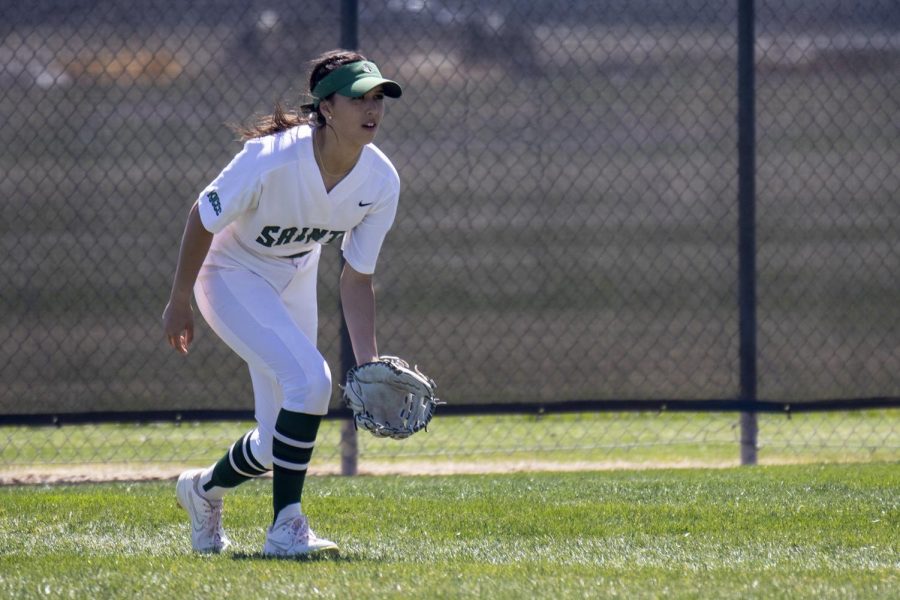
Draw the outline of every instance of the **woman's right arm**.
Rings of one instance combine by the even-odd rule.
[[[175,276],[169,300],[162,317],[165,334],[169,345],[182,354],[186,355],[194,337],[193,311],[191,305],[191,297],[198,274],[212,242],[213,236],[203,225],[200,218],[198,204],[194,203],[188,216],[181,244]]]

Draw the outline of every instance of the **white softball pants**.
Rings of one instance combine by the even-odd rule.
[[[249,366],[255,402],[255,416],[258,425],[250,440],[252,455],[268,469],[272,468],[272,442],[277,416],[282,407],[290,411],[319,415],[326,415],[332,391],[331,373],[326,361],[316,347],[318,319],[316,290],[318,265],[321,248],[297,259],[275,258],[255,258],[238,263],[225,253],[211,253],[199,274],[194,292],[198,308],[209,325]]]

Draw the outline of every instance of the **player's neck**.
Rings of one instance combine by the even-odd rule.
[[[318,128],[313,131],[313,143],[315,159],[323,176],[326,180],[337,182],[344,178],[353,168],[359,160],[362,148],[355,148],[346,143],[342,144],[336,134],[329,132],[324,128]]]

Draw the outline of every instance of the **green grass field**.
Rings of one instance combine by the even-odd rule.
[[[442,416],[439,412],[426,433],[399,442],[362,435],[358,438],[360,472],[378,472],[447,474],[453,472],[532,470],[544,466],[558,471],[564,468],[712,467],[735,466],[740,458],[738,413],[588,413],[529,415]],[[184,465],[206,466],[219,458],[233,441],[253,426],[250,422],[116,424],[51,427],[0,427],[0,483],[45,481],[78,474],[69,480],[140,479],[174,473]],[[900,409],[795,414],[789,417],[779,414],[759,414],[759,464],[875,462],[900,461]],[[312,468],[322,474],[340,471],[340,420],[326,420],[322,426]],[[42,472],[56,475],[41,479]]]
[[[191,554],[186,514],[175,504],[173,481],[51,486],[10,486],[0,488],[0,597],[123,598],[264,598],[287,597],[362,598],[410,597],[429,598],[897,598],[900,591],[900,472],[897,462],[859,465],[810,465],[701,470],[667,470],[425,477],[311,477],[304,504],[317,532],[340,543],[340,558],[308,561],[267,560],[260,556],[264,527],[270,517],[269,482],[259,480],[238,489],[226,502],[225,523],[236,549],[220,556],[204,557]]]

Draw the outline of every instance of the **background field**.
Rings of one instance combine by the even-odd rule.
[[[173,482],[39,487],[0,487],[0,595],[12,598],[54,597],[167,598],[205,597],[444,598],[608,597],[613,598],[895,598],[900,592],[900,498],[900,468],[893,463],[843,466],[768,467],[710,470],[432,477],[310,478],[304,504],[318,532],[336,540],[342,548],[340,559],[299,562],[266,560],[259,555],[271,503],[267,481],[245,484],[226,501],[226,526],[236,545],[235,553],[203,558],[190,554],[188,522],[174,501]]]
[[[520,415],[455,417],[437,415],[427,432],[399,442],[365,435],[358,437],[360,474],[510,473],[515,471],[644,468],[725,467],[738,465],[740,433],[737,413],[667,413],[587,413],[535,416]],[[0,428],[0,483],[26,482],[131,480],[173,477],[187,466],[207,466],[219,458],[231,442],[252,427],[253,423],[174,423]],[[759,415],[759,465],[823,462],[846,463],[900,461],[900,410]],[[341,473],[340,421],[326,420],[322,426],[310,471],[321,474]]]

